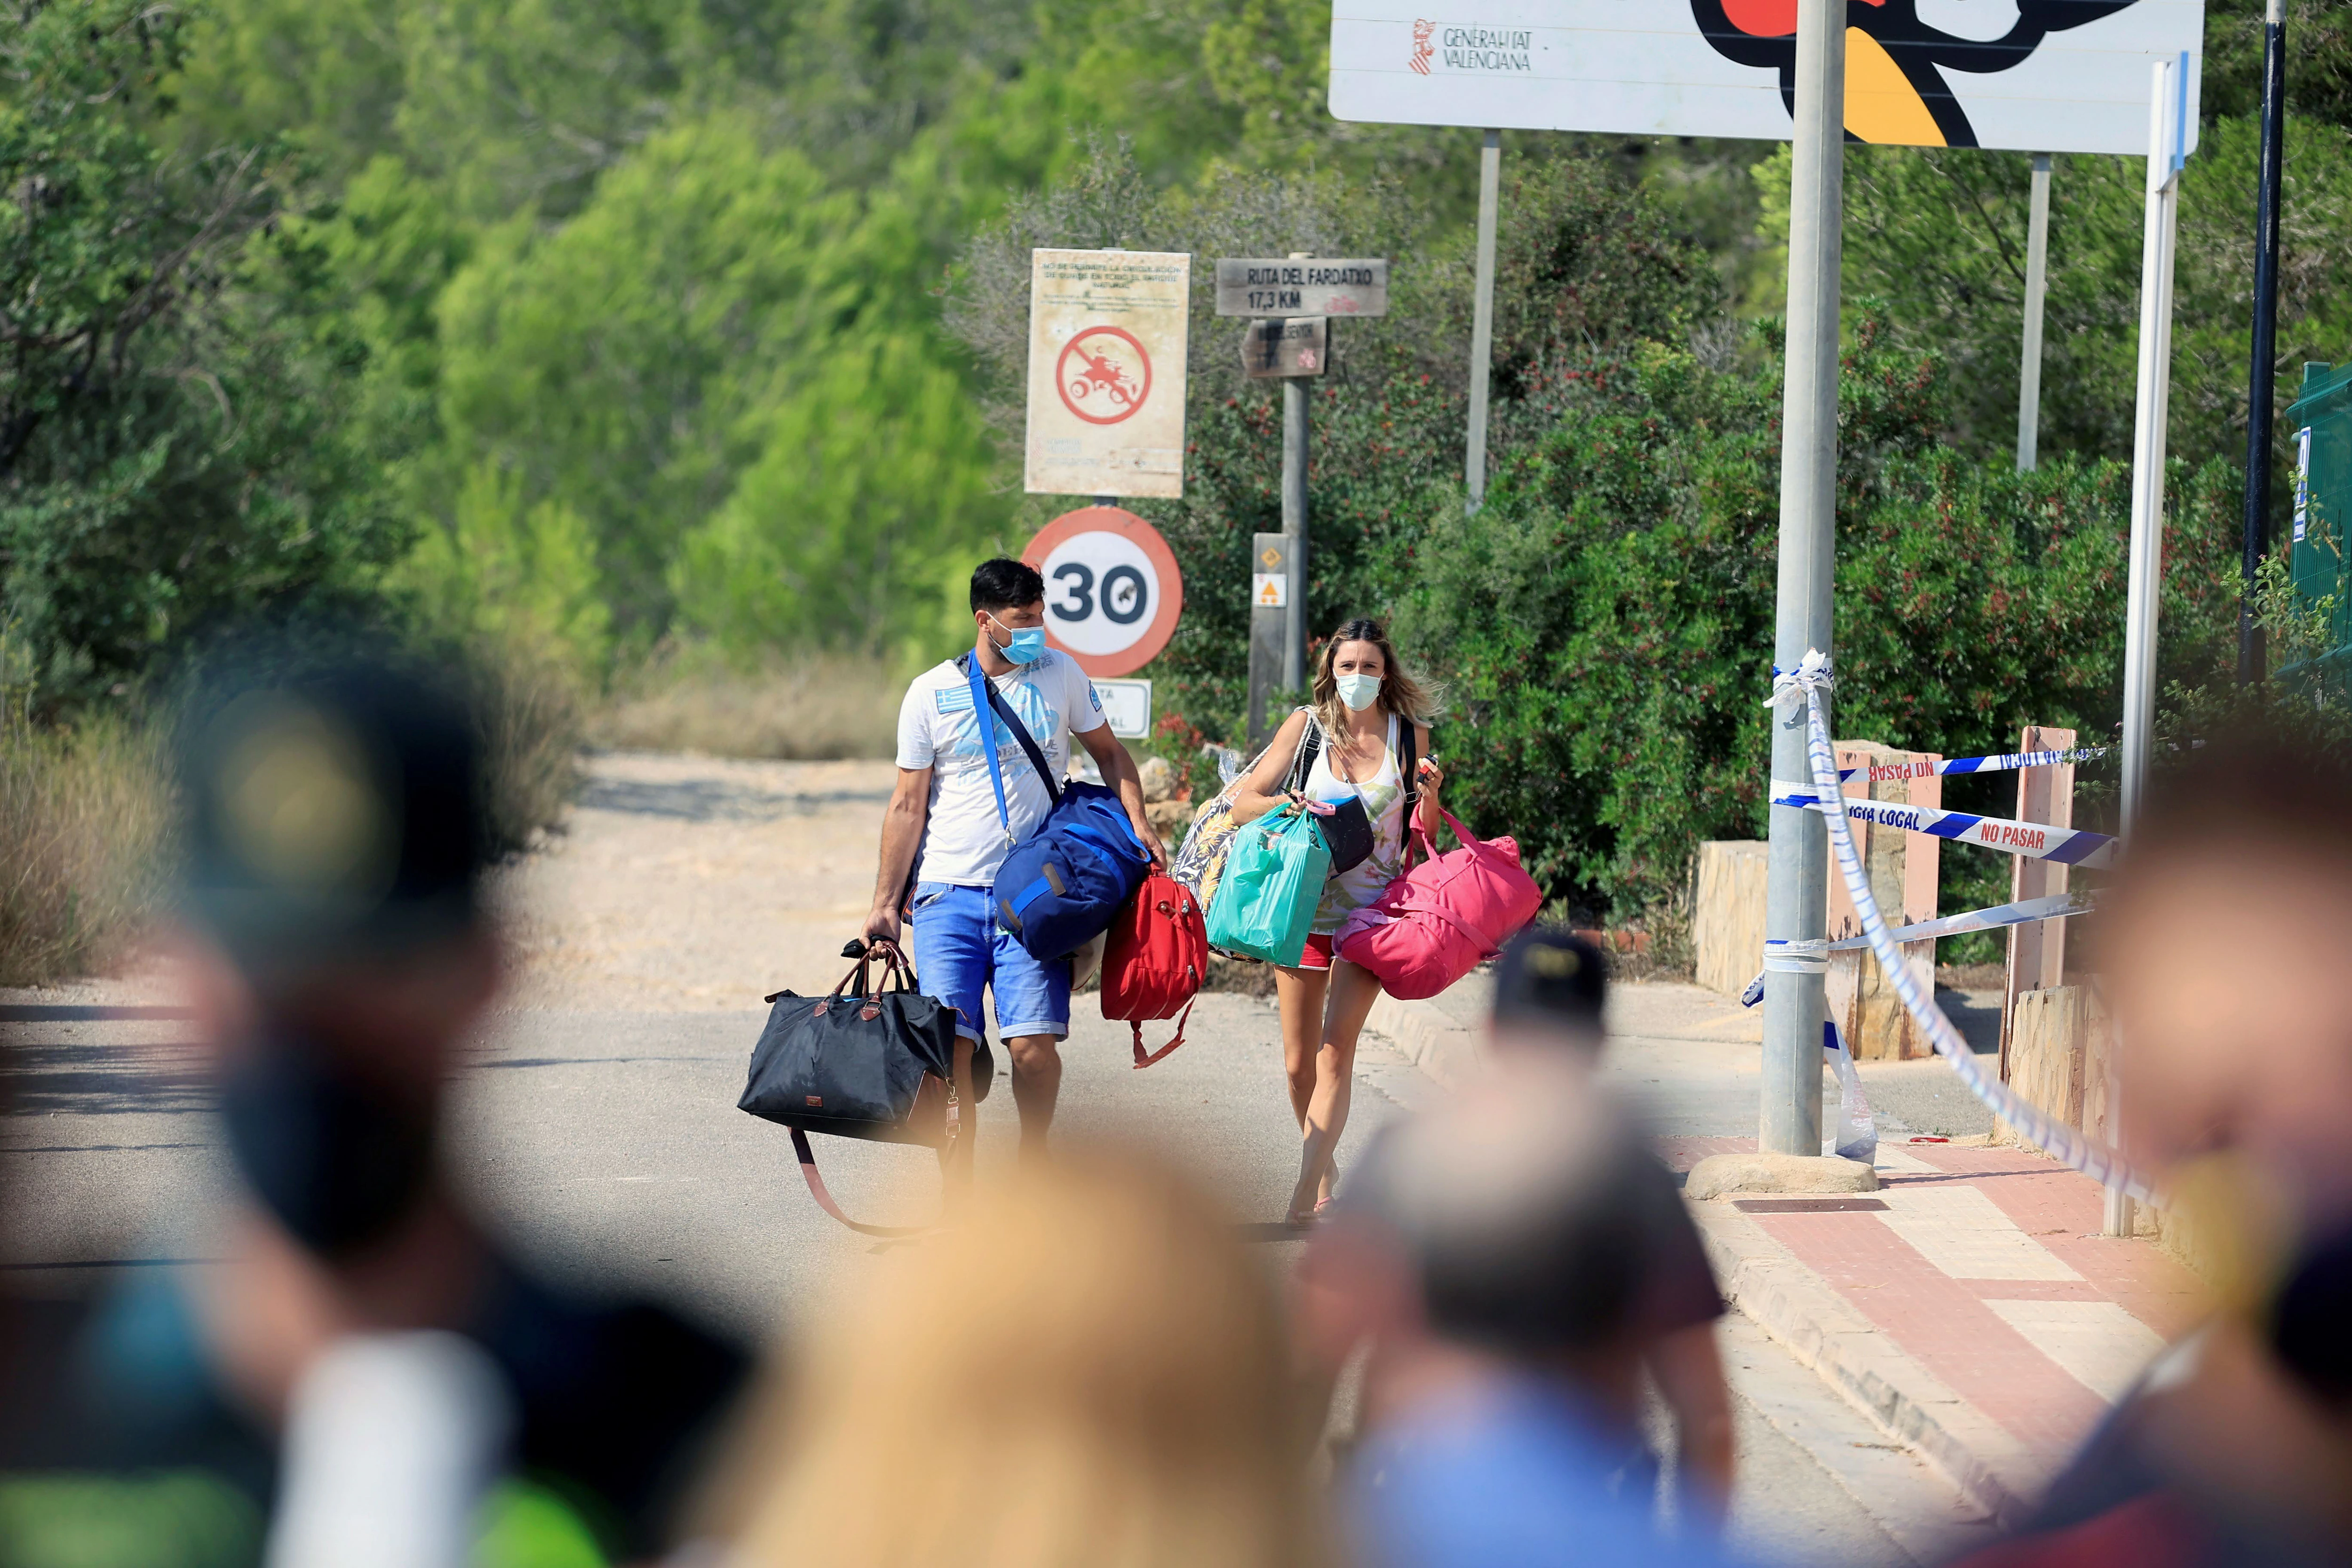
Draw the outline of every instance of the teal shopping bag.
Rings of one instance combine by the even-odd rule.
[[[1239,827],[1208,913],[1207,931],[1210,945],[1226,952],[1290,967],[1297,965],[1329,871],[1330,854],[1316,818],[1295,805],[1287,805]]]

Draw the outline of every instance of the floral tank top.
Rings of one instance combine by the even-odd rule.
[[[1389,717],[1387,738],[1377,772],[1368,782],[1349,783],[1333,769],[1329,737],[1317,756],[1307,779],[1305,792],[1311,800],[1334,802],[1360,795],[1373,829],[1373,847],[1367,858],[1345,874],[1329,879],[1310,930],[1314,935],[1334,934],[1349,914],[1374,900],[1402,871],[1404,835],[1403,784],[1399,758],[1399,719],[1393,714]],[[1353,765],[1360,772],[1363,764],[1360,758]]]

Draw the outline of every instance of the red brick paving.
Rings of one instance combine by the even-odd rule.
[[[2105,1411],[2105,1401],[2043,1353],[1985,1304],[1989,1300],[2113,1300],[2165,1339],[2176,1338],[2201,1316],[2204,1298],[2196,1279],[2148,1240],[2103,1238],[2103,1198],[2096,1184],[2032,1152],[1940,1144],[1888,1144],[1932,1167],[1935,1173],[1886,1173],[1885,1186],[1966,1184],[1975,1186],[2021,1229],[2084,1277],[2080,1281],[1955,1279],[1946,1275],[1872,1212],[1756,1215],[1756,1222],[1930,1372],[2051,1464],[2069,1454]],[[1754,1150],[1752,1138],[1671,1138],[1659,1140],[1660,1153],[1678,1171],[1712,1153]]]

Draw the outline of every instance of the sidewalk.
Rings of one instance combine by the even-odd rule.
[[[2015,1519],[2164,1343],[2193,1326],[2202,1310],[2200,1282],[2149,1239],[2101,1237],[2102,1199],[2097,1184],[2028,1150],[1984,1147],[1960,1125],[1929,1126],[1916,1106],[1968,1120],[1949,1098],[1930,1095],[1951,1072],[1942,1062],[1865,1064],[1874,1105],[1902,1104],[1912,1126],[1882,1110],[1878,1194],[1846,1197],[1738,1198],[1693,1205],[1728,1300],[1894,1436],[1914,1446],[1990,1514]],[[1754,1149],[1757,1016],[1694,985],[1622,986],[1613,999],[1607,1077],[1650,1117],[1663,1156],[1679,1172],[1712,1153]],[[1370,1023],[1439,1081],[1453,1083],[1475,1067],[1486,994],[1478,976],[1441,998],[1415,1004],[1382,999]],[[1959,1134],[1960,1142],[1910,1142],[1936,1132]]]

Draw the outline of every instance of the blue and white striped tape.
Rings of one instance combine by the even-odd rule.
[[[2112,749],[2104,745],[1947,759],[1868,764],[1840,769],[1841,782],[1864,777],[1870,783],[1903,781],[1912,778],[2011,771],[2091,761],[2106,755]]]
[[[2108,866],[2114,858],[2116,839],[2098,833],[1892,802],[1841,797],[1848,816],[2025,857],[2095,868]],[[1776,780],[1772,782],[1772,805],[1823,810],[1816,786]]]
[[[1897,943],[1906,943],[2089,912],[2094,906],[2088,891],[2079,891],[1984,908],[1895,928],[1890,934]],[[1827,953],[1864,948],[1870,942],[1864,935],[1816,943],[1767,939],[1764,968],[1742,993],[1741,1005],[1752,1007],[1761,1000],[1764,973],[1777,971],[1805,973],[1826,971]],[[1818,962],[1807,963],[1817,954]]]
[[[1801,691],[1809,711],[1808,752],[1817,787],[1826,797],[1822,811],[1834,852],[1869,944],[1890,986],[1971,1092],[2031,1143],[2060,1162],[2135,1198],[2160,1204],[2160,1195],[2115,1152],[2023,1100],[2004,1085],[1988,1077],[1949,1020],[1920,985],[1878,909],[1848,820],[1853,808],[1871,803],[1847,801],[1837,792],[1837,767],[1818,692],[1830,681],[1827,658],[1812,651],[1795,675],[1776,679],[1775,702],[1785,702],[1787,690]]]

